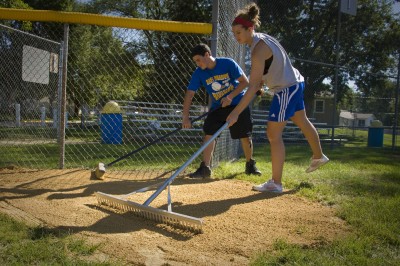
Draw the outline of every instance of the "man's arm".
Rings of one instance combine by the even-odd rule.
[[[239,83],[237,87],[229,94],[223,98],[221,99],[221,103],[222,107],[225,107],[230,105],[232,101],[232,99],[238,95],[248,86],[249,82],[247,77],[245,74],[241,74],[243,75],[241,76],[237,79]]]
[[[186,90],[183,106],[182,117],[182,128],[191,128],[191,123],[189,115],[190,108],[192,101],[193,96],[194,98],[195,92],[191,90]]]
[[[242,92],[249,84],[249,82],[247,76],[244,74],[237,79],[239,83],[237,87],[229,94],[230,98],[232,99]]]

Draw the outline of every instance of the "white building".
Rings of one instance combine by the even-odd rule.
[[[345,110],[341,110],[340,112],[339,121],[339,125],[341,126],[345,126],[354,127],[352,126],[359,127],[368,127],[370,126],[372,121],[376,119],[374,115],[373,114],[357,113],[352,112]]]

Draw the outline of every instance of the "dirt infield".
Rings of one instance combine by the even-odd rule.
[[[280,239],[304,245],[316,245],[330,241],[348,232],[345,222],[334,216],[334,209],[301,198],[292,191],[286,191],[281,195],[251,192],[251,183],[235,180],[192,180],[185,178],[177,178],[171,187],[173,211],[204,219],[203,234],[195,234],[179,230],[134,216],[130,213],[116,213],[112,209],[98,205],[93,193],[97,191],[113,194],[125,194],[163,180],[138,180],[133,177],[111,175],[104,181],[90,179],[90,170],[53,170],[39,171],[13,168],[9,169],[2,168],[0,172],[0,211],[8,214],[31,225],[44,225],[52,228],[66,230],[85,238],[92,243],[101,243],[100,249],[96,256],[97,260],[119,259],[131,265],[247,265],[258,252],[270,250],[275,240]],[[167,195],[163,191],[150,206],[166,209]],[[129,199],[141,204],[148,195],[134,195]]]

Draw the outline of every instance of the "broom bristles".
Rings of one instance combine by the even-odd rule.
[[[159,209],[137,203],[121,198],[117,196],[104,193],[100,192],[95,192],[95,195],[99,203],[105,205],[124,211],[130,211],[137,216],[147,219],[166,224],[198,233],[202,233],[202,226],[203,222],[202,219],[186,215]]]
[[[103,163],[99,163],[95,170],[93,171],[92,172],[92,176],[94,175],[95,178],[100,180],[104,180],[104,176],[106,171],[105,166],[105,164]]]

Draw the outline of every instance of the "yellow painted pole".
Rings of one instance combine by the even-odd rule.
[[[161,31],[183,33],[208,34],[212,34],[212,24],[208,23],[179,22],[175,21],[171,21],[153,20],[132,18],[102,15],[85,13],[44,10],[32,10],[5,8],[0,8],[0,19],[7,20],[35,21],[67,23],[96,25],[103,26],[128,28],[144,30]]]

